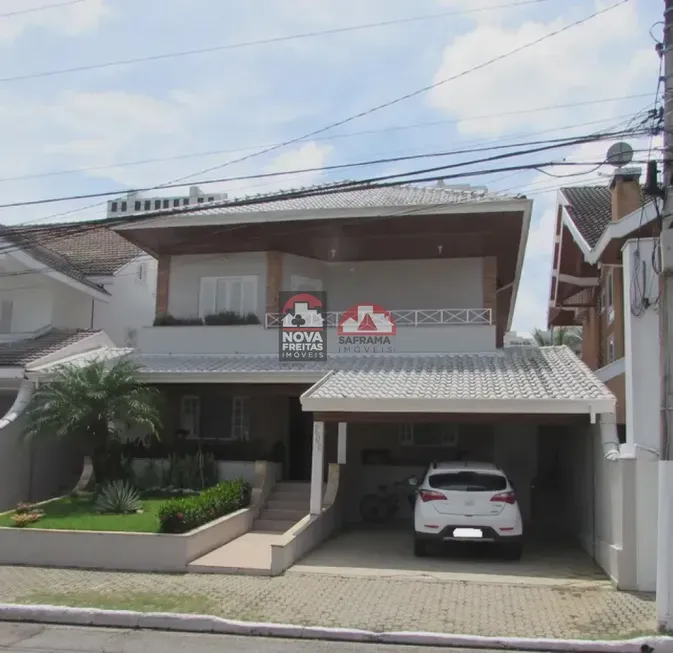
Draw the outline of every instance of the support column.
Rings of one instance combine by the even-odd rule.
[[[322,513],[323,492],[324,449],[324,439],[325,427],[324,422],[316,421],[313,425],[312,463],[311,472],[310,501],[310,514],[318,515]]]
[[[346,464],[347,456],[347,423],[341,421],[338,425],[338,439],[337,460],[338,464]]]
[[[158,259],[157,278],[155,316],[168,315],[169,305],[170,269],[170,256],[164,255],[160,255]]]

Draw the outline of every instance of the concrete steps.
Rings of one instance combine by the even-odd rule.
[[[310,484],[298,482],[279,482],[275,486],[265,505],[260,512],[252,527],[251,532],[257,532],[279,534],[284,533],[307,515],[309,511],[310,493]]]

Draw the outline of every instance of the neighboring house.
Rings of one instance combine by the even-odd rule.
[[[528,347],[536,345],[535,339],[529,334],[519,333],[515,331],[508,331],[504,336],[504,347]]]
[[[133,346],[137,329],[151,323],[156,292],[156,260],[107,228],[79,222],[45,226],[0,227],[0,340],[28,337],[50,326],[59,329],[85,329],[104,330],[118,346]]]
[[[73,467],[81,471],[81,456],[73,455],[66,447],[42,446],[29,457],[23,449],[17,448],[17,439],[20,429],[14,421],[18,413],[15,406],[24,407],[26,394],[22,389],[29,366],[69,359],[72,355],[103,348],[133,346],[138,329],[152,322],[156,290],[156,260],[107,228],[78,223],[43,226],[0,227],[0,418],[0,455],[0,511],[19,501],[49,497],[56,487],[72,478]],[[63,464],[51,464],[45,472],[41,464],[61,460]]]
[[[653,200],[645,196],[639,184],[640,170],[632,168],[616,169],[609,185],[561,188],[558,198],[548,321],[550,327],[580,325],[583,332],[583,360],[611,390],[617,398],[617,423],[621,454],[632,459],[622,461],[622,474],[633,474],[634,498],[638,520],[634,533],[638,533],[639,587],[653,587],[656,555],[656,506],[657,460],[660,446],[661,364],[658,309],[660,257],[658,236],[660,228],[659,208]]]

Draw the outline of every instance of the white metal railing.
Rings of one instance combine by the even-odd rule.
[[[480,308],[468,309],[430,309],[396,310],[390,311],[392,320],[397,327],[471,325],[490,325],[492,321],[491,309]],[[277,328],[281,326],[283,314],[279,313],[265,313],[265,328]],[[344,313],[345,312],[330,312],[326,314],[328,328],[336,328],[339,324]]]

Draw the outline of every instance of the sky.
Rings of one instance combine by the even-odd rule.
[[[0,203],[156,186],[188,177],[185,182],[312,168],[316,171],[261,180],[234,181],[204,185],[204,189],[241,196],[318,183],[402,172],[426,163],[389,163],[329,172],[323,167],[366,160],[577,136],[622,126],[654,106],[659,62],[652,34],[661,39],[662,1],[630,0],[590,21],[474,72],[466,71],[611,5],[620,0],[347,0],[73,0],[0,0]],[[510,194],[524,193],[535,203],[513,328],[527,333],[546,324],[556,190],[562,185],[607,184],[611,168],[589,165],[547,169],[555,175],[574,175],[563,180],[533,170],[468,177],[459,181]],[[0,222],[7,224],[91,219],[105,215],[100,202],[81,200],[0,210]],[[229,162],[318,130],[350,116],[459,74],[458,78],[319,135],[237,163]],[[609,141],[508,160],[506,165],[551,160],[589,163],[603,161]],[[637,161],[648,158],[649,139],[629,139]],[[146,57],[155,59],[122,65],[98,65]],[[173,58],[159,55],[197,50],[211,50]],[[345,28],[402,20],[406,22],[339,31]],[[471,158],[441,157],[448,164]],[[317,32],[322,35],[283,38]]]

